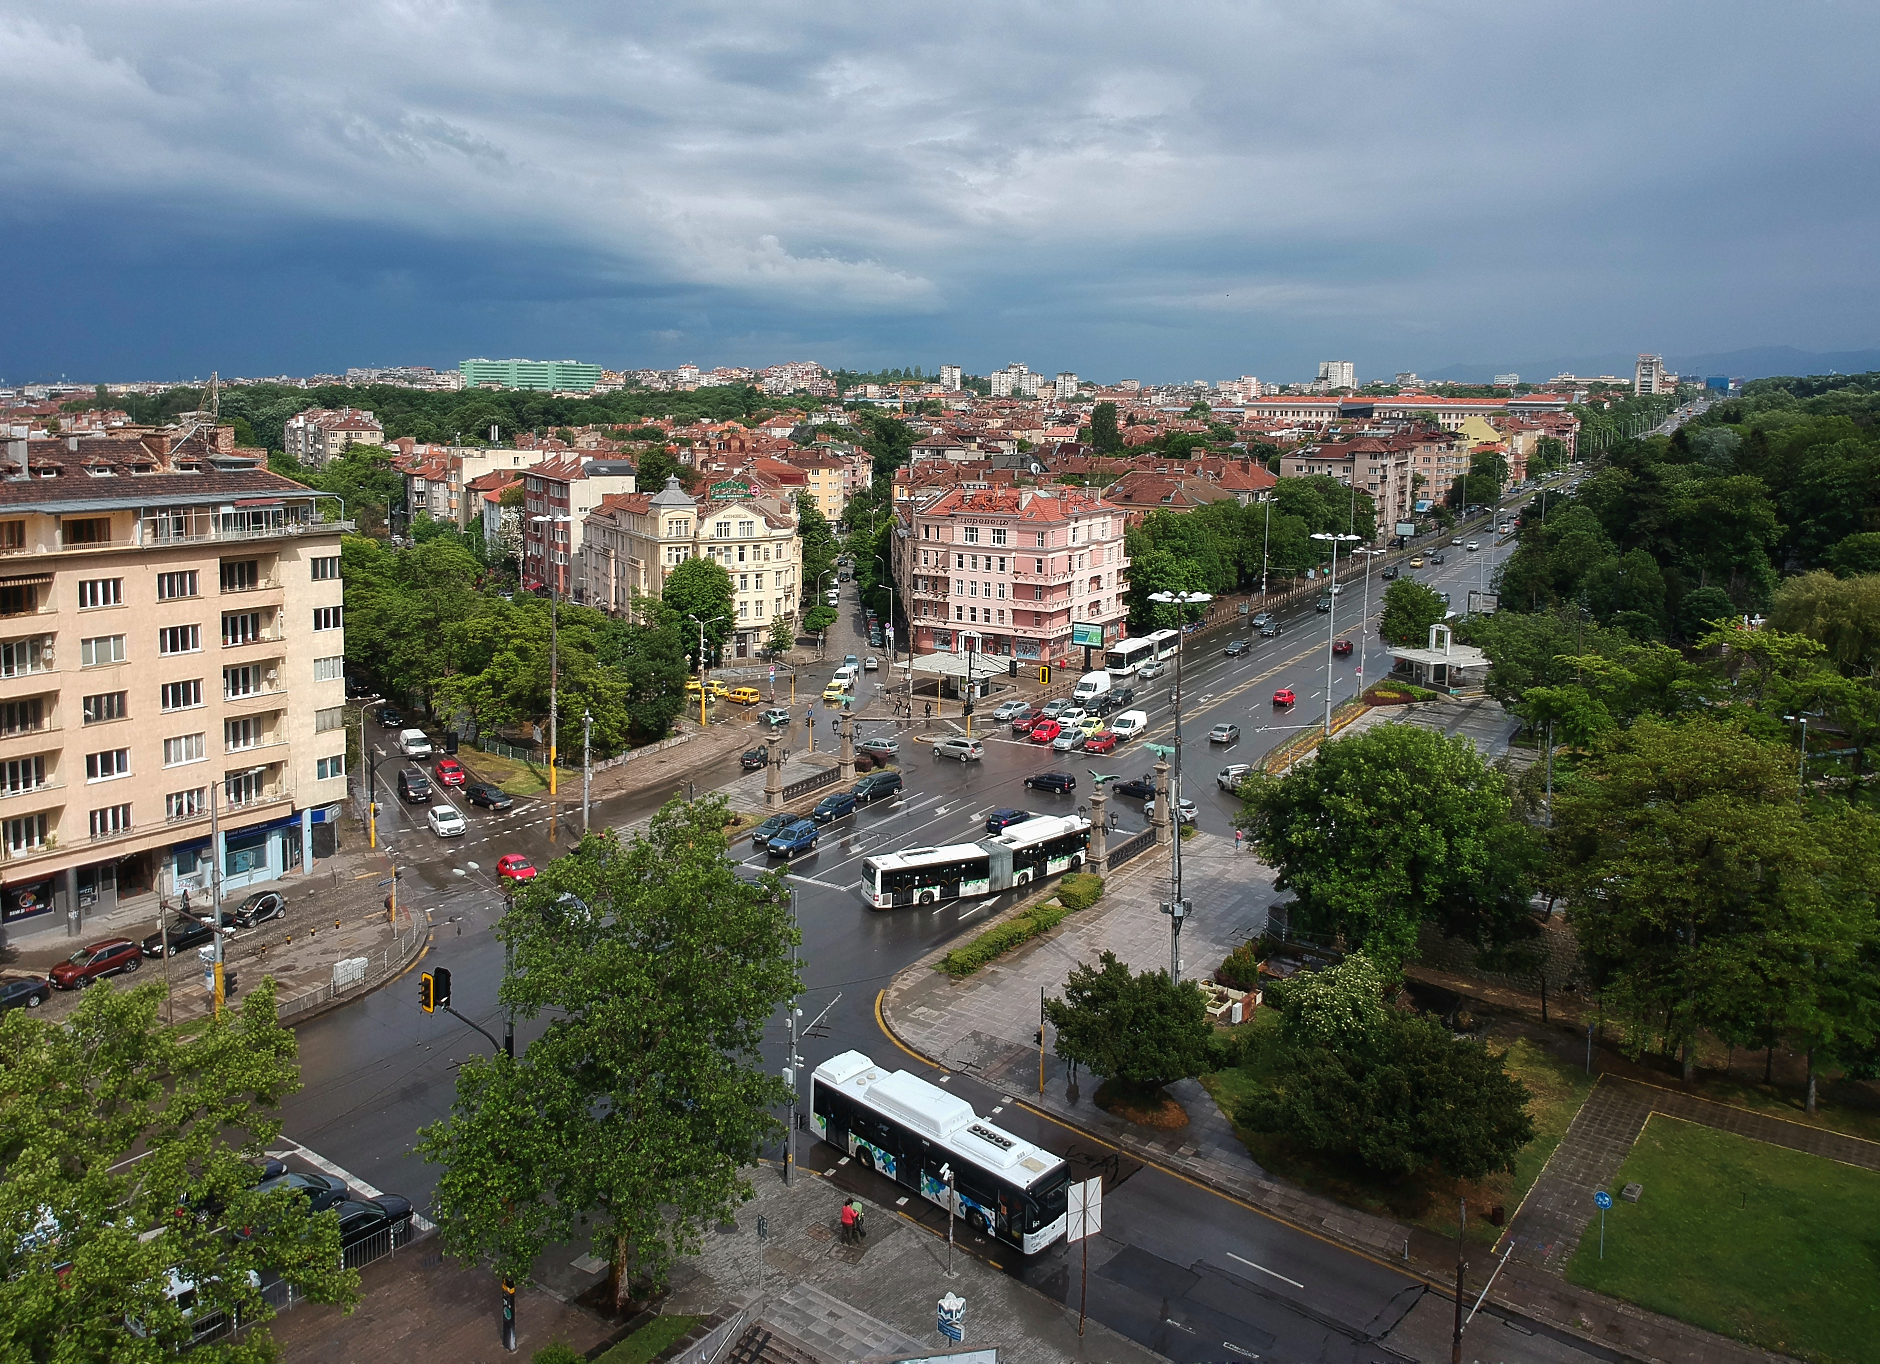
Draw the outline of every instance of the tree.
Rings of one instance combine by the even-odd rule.
[[[638,1283],[660,1286],[675,1256],[695,1251],[703,1231],[752,1195],[743,1170],[783,1129],[770,1110],[789,1099],[789,1089],[765,1068],[758,1050],[767,1021],[799,987],[790,952],[797,940],[784,878],[771,872],[744,880],[728,853],[726,804],[716,798],[668,804],[628,843],[613,833],[591,837],[518,891],[498,927],[516,962],[499,995],[524,1018],[546,1017],[546,1031],[519,1057],[476,1058],[463,1064],[451,1117],[422,1131],[417,1150],[445,1167],[436,1196],[444,1247],[460,1259],[489,1261],[500,1275],[522,1276],[545,1247],[568,1240],[590,1220],[611,1249],[610,1288],[616,1307],[624,1307]]]
[[[1242,819],[1262,857],[1278,870],[1277,886],[1298,896],[1295,922],[1316,932],[1337,935],[1385,960],[1402,961],[1414,953],[1419,923],[1437,922],[1449,933],[1486,945],[1507,942],[1527,925],[1526,909],[1537,851],[1530,828],[1514,817],[1506,779],[1486,766],[1470,742],[1409,725],[1389,725],[1322,744],[1315,759],[1278,778],[1258,774],[1242,780]]]
[[[1830,658],[1847,673],[1872,677],[1880,668],[1880,575],[1870,574],[1842,579],[1819,571],[1786,581],[1775,595],[1771,618],[1778,629],[1803,634],[1826,646]]]
[[[1427,642],[1430,627],[1446,618],[1448,608],[1436,591],[1410,578],[1398,578],[1386,589],[1379,630],[1388,643],[1421,647]]]
[[[832,569],[838,553],[838,546],[828,521],[818,507],[814,494],[803,492],[796,495],[799,539],[802,547],[804,583],[813,589],[823,575]]]
[[[796,642],[796,631],[793,621],[787,617],[780,616],[773,619],[767,643],[767,650],[774,656],[781,657],[794,647]]]
[[[286,1189],[258,1193],[255,1163],[279,1134],[278,1104],[299,1087],[294,1034],[278,1025],[273,980],[267,978],[231,1010],[187,1036],[159,1022],[162,984],[86,991],[70,1018],[50,1021],[24,1009],[8,1012],[0,1029],[0,1162],[7,1174],[0,1186],[0,1357],[10,1360],[159,1360],[190,1348],[192,1325],[166,1293],[170,1273],[196,1285],[196,1322],[216,1313],[238,1314],[244,1324],[266,1322],[274,1313],[250,1280],[250,1271],[275,1270],[307,1298],[349,1306],[357,1298],[357,1274],[341,1269],[337,1214],[308,1215],[304,1201]],[[266,1332],[252,1331],[191,1350],[191,1359],[250,1361],[274,1357]]]
[[[698,631],[702,624],[708,655],[716,657],[733,632],[735,612],[730,573],[713,558],[689,558],[667,574],[661,600],[692,635],[688,651],[696,655]],[[700,661],[694,658],[694,669]]]
[[[1174,1081],[1205,1073],[1213,1063],[1212,1029],[1206,1014],[1206,1001],[1194,981],[1172,982],[1165,971],[1135,973],[1112,953],[1105,950],[1095,968],[1086,963],[1072,969],[1062,999],[1045,1001],[1045,1015],[1057,1032],[1055,1053],[1105,1079],[1116,1079],[1140,1091],[1152,1091]]]
[[[665,488],[669,478],[676,477],[686,491],[696,491],[702,479],[697,469],[681,462],[662,446],[640,452],[636,457],[636,487],[641,491],[655,493]],[[655,438],[663,442],[666,438],[665,433],[657,428],[652,428],[657,434]]]
[[[804,629],[811,634],[818,634],[826,630],[838,620],[839,614],[836,609],[820,603],[807,610],[804,619]]]
[[[1099,454],[1114,454],[1124,447],[1117,423],[1117,404],[1108,401],[1096,403],[1092,411],[1091,426],[1091,443]]]

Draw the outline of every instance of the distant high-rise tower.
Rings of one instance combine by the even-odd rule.
[[[1328,389],[1355,388],[1355,366],[1352,362],[1340,361],[1321,362],[1318,368],[1318,379],[1326,385]]]
[[[1639,354],[1635,371],[1635,396],[1652,395],[1671,391],[1662,356],[1655,354]]]
[[[942,365],[940,369],[940,384],[943,391],[950,392],[957,392],[961,390],[962,384],[962,370],[960,365]]]

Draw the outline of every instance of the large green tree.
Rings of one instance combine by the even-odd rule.
[[[357,1297],[357,1274],[341,1269],[337,1214],[309,1215],[304,1199],[286,1189],[258,1192],[256,1166],[280,1130],[278,1104],[299,1087],[294,1034],[278,1025],[274,984],[264,980],[234,1008],[186,1033],[161,1024],[162,984],[87,991],[70,1017],[54,1020],[20,1008],[0,1021],[0,1359],[10,1361],[159,1361],[187,1350],[192,1359],[260,1364],[278,1354],[265,1330],[253,1329],[192,1349],[193,1322],[166,1292],[171,1275],[195,1285],[194,1324],[222,1313],[259,1325],[274,1314],[249,1276],[273,1270],[312,1300],[349,1306]]]
[[[1386,591],[1379,629],[1386,642],[1402,645],[1424,646],[1428,640],[1430,627],[1444,619],[1449,608],[1434,590],[1412,579],[1400,578],[1391,583]]]
[[[1427,921],[1484,946],[1508,942],[1524,928],[1537,850],[1530,828],[1515,818],[1506,778],[1487,767],[1468,739],[1395,723],[1322,744],[1315,758],[1279,778],[1256,774],[1242,781],[1243,821],[1257,849],[1278,873],[1277,885],[1297,896],[1296,926],[1343,939],[1387,959],[1401,961],[1415,952],[1418,926]]]
[[[1092,446],[1100,454],[1113,454],[1124,448],[1117,421],[1117,406],[1114,402],[1106,401],[1094,404],[1090,425]]]
[[[698,631],[702,626],[708,659],[716,659],[735,628],[735,607],[730,573],[714,559],[700,557],[687,559],[667,574],[661,600],[692,637],[687,651],[694,656],[694,668],[697,668]]]
[[[724,801],[669,802],[632,841],[594,835],[520,889],[497,929],[514,955],[515,969],[499,993],[523,1018],[545,1018],[546,1030],[515,1060],[500,1055],[463,1064],[451,1118],[424,1130],[417,1149],[444,1167],[436,1198],[443,1245],[458,1258],[489,1262],[501,1275],[522,1276],[546,1247],[566,1242],[591,1222],[612,1253],[611,1294],[621,1307],[643,1286],[661,1285],[675,1256],[695,1251],[703,1232],[752,1195],[746,1173],[762,1146],[782,1133],[772,1110],[790,1097],[788,1087],[764,1068],[758,1051],[766,1023],[799,987],[790,949],[798,941],[782,876],[743,877],[729,855]]]
[[[1138,1090],[1155,1090],[1168,1083],[1207,1072],[1215,1059],[1205,1000],[1194,981],[1172,982],[1166,971],[1135,972],[1106,950],[1096,965],[1080,964],[1069,974],[1062,999],[1045,1001],[1046,1018],[1056,1030],[1055,1053],[1105,1079],[1116,1079]]]

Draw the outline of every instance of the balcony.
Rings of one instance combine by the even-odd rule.
[[[1068,582],[1077,575],[1075,571],[1067,569],[1061,572],[1040,574],[1032,572],[1014,570],[1012,577],[1014,582],[1041,585],[1060,585]]]
[[[55,775],[36,785],[31,786],[9,787],[0,784],[0,802],[15,800],[21,797],[37,795],[48,792],[63,789],[66,783]]]

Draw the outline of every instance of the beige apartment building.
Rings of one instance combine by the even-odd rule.
[[[83,932],[85,915],[110,911],[126,898],[189,889],[199,900],[219,865],[224,898],[300,866],[325,844],[347,797],[340,536],[339,501],[269,472],[253,456],[217,450],[206,425],[183,435],[8,442],[0,466],[0,919],[9,937],[48,931]]]

